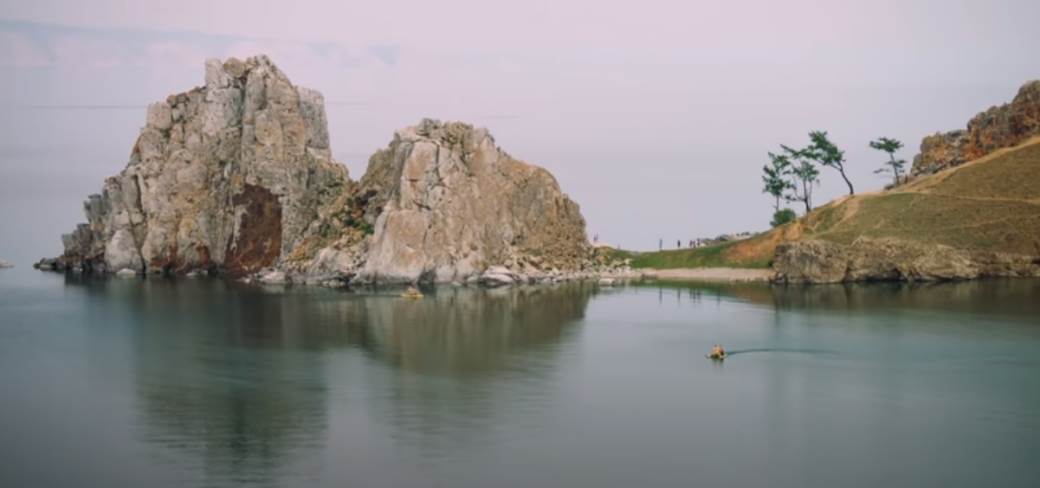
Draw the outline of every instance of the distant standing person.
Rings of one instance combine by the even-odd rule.
[[[682,248],[681,244],[681,240],[678,240],[677,238],[677,249],[681,249]]]
[[[663,238],[659,239],[659,251],[662,250],[663,250]]]

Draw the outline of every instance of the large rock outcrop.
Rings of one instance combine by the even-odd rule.
[[[516,160],[497,147],[491,135],[485,130],[461,123],[424,120],[419,125],[398,131],[389,146],[373,155],[361,184],[361,193],[373,196],[368,202],[367,214],[373,218],[374,233],[368,245],[367,259],[358,276],[361,281],[404,282],[422,280],[443,282],[470,279],[494,264],[532,272],[579,269],[589,254],[584,222],[577,205],[561,192],[556,180],[545,169]]]
[[[152,105],[125,170],[105,182],[102,194],[89,196],[85,206],[88,221],[63,238],[65,250],[62,257],[40,261],[37,268],[127,274],[148,272],[182,274],[202,271],[238,277],[254,277],[265,283],[299,282],[324,284],[474,281],[493,266],[505,266],[518,277],[552,279],[598,265],[588,245],[582,215],[547,170],[516,160],[497,147],[489,132],[462,123],[427,120],[397,132],[389,146],[373,155],[361,183],[350,181],[345,168],[331,159],[323,101],[319,93],[295,86],[264,56],[245,60],[207,61],[205,86]]]
[[[65,250],[59,265],[112,272],[123,270],[182,273],[198,270],[222,270],[233,276],[245,275],[276,264],[304,238],[320,207],[330,202],[348,187],[347,169],[331,159],[322,95],[295,85],[263,55],[245,60],[207,61],[205,85],[148,106],[147,121],[134,146],[127,166],[121,173],[106,180],[101,194],[90,196],[85,205],[88,222],[63,238]]]
[[[1014,146],[1034,136],[1040,135],[1040,79],[1023,84],[1011,103],[993,107],[977,115],[969,121],[966,129],[931,135],[924,138],[921,144],[920,153],[914,158],[911,175],[931,174],[984,156],[998,149]]]
[[[939,281],[973,279],[983,277],[1040,277],[1040,258],[1007,253],[965,250],[943,245],[919,243],[900,239],[860,237],[848,245],[819,239],[781,243],[777,248],[773,263],[775,274],[774,281],[785,283],[829,283],[875,281]]]

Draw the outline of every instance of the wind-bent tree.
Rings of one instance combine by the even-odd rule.
[[[869,146],[874,149],[888,153],[889,157],[889,161],[885,162],[885,166],[874,171],[876,173],[892,173],[894,178],[894,185],[900,185],[901,172],[906,163],[903,159],[895,159],[894,153],[903,147],[903,144],[898,140],[891,138],[881,137],[876,140],[869,142]]]
[[[811,154],[811,158],[817,161],[823,166],[834,168],[838,171],[848,187],[850,195],[854,195],[854,189],[852,184],[846,174],[844,168],[845,158],[844,151],[840,149],[828,139],[826,131],[811,131],[809,135],[811,143],[808,149]]]
[[[763,166],[763,174],[762,178],[764,185],[763,192],[769,194],[774,197],[774,212],[779,211],[781,199],[788,190],[793,189],[793,185],[788,179],[791,168],[791,164],[790,160],[786,155],[769,152],[770,164]]]
[[[791,185],[791,192],[784,197],[789,201],[800,201],[804,203],[806,214],[812,210],[812,195],[813,187],[818,181],[819,172],[813,163],[815,156],[812,148],[794,149],[785,145],[781,145],[786,157],[793,161],[790,172],[795,181]]]

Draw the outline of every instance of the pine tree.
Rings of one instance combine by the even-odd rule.
[[[791,164],[790,160],[786,155],[769,152],[770,164],[763,166],[763,174],[762,178],[764,185],[763,192],[769,194],[774,197],[774,212],[780,211],[780,202],[784,195],[787,191],[793,189],[793,185],[789,179],[791,168]]]
[[[813,163],[815,159],[812,147],[801,149],[794,149],[785,145],[781,145],[786,157],[793,161],[790,173],[795,180],[791,185],[791,192],[784,197],[789,201],[800,201],[804,203],[806,214],[812,210],[812,193],[814,185],[818,183],[819,172]]]
[[[845,160],[844,151],[840,149],[828,139],[826,131],[811,131],[809,135],[811,143],[807,149],[811,158],[820,163],[820,165],[837,169],[848,187],[850,195],[854,195],[854,191],[853,186],[846,174],[844,166]]]
[[[876,140],[869,142],[869,147],[888,153],[889,159],[882,168],[875,170],[875,173],[892,173],[895,185],[900,184],[901,180],[900,176],[902,170],[906,163],[904,159],[896,159],[893,154],[904,146],[899,140],[891,138],[881,137]]]

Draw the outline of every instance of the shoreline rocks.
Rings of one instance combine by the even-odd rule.
[[[986,277],[1040,277],[1040,258],[1015,254],[964,250],[942,245],[926,244],[887,238],[861,238],[848,245],[819,240],[809,240],[783,243],[778,246],[773,264],[775,274],[773,281],[777,283],[797,284],[884,281],[946,281],[976,279]]]

